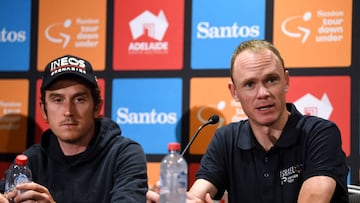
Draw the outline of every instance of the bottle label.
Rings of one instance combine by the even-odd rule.
[[[17,185],[22,183],[26,183],[30,181],[29,180],[28,177],[24,174],[19,174],[14,180],[14,184]]]
[[[180,172],[177,176],[177,180],[179,189],[181,190],[185,189],[186,191],[187,185],[187,173],[183,172]],[[184,191],[180,191],[178,192],[182,192]]]

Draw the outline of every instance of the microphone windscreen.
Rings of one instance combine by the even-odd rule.
[[[208,122],[209,120],[209,124],[216,124],[219,120],[219,116],[217,115],[213,115],[209,118]]]

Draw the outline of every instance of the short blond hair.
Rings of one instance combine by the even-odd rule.
[[[249,50],[253,52],[258,52],[266,49],[269,50],[275,54],[280,61],[284,69],[285,69],[284,61],[280,54],[280,53],[276,47],[274,45],[267,41],[263,40],[250,40],[248,41],[242,42],[242,43],[238,45],[238,46],[234,51],[231,58],[230,71],[231,80],[233,81],[233,71],[235,59],[237,56],[237,55],[246,50]]]

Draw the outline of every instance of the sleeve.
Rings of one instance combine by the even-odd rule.
[[[0,193],[4,193],[5,189],[5,179],[1,179],[0,182]]]
[[[112,191],[111,192],[111,202],[132,202],[137,203],[146,202],[146,193],[148,189],[147,180],[147,175],[146,158],[143,150],[141,146],[134,142],[130,142],[126,144],[126,145],[117,157],[116,163],[116,167],[114,175],[115,183]]]
[[[321,120],[320,122],[317,122],[313,125],[308,125],[309,132],[307,136],[308,140],[306,144],[306,154],[304,155],[306,158],[304,174],[304,180],[305,180],[311,177],[320,175],[332,177],[343,190],[347,190],[347,180],[348,168],[346,164],[346,158],[345,154],[342,149],[342,144],[340,131],[338,127],[333,123],[328,121]]]
[[[215,199],[219,199],[223,196],[225,189],[224,187],[226,184],[225,170],[227,155],[223,155],[226,153],[226,146],[224,138],[224,129],[220,129],[216,131],[216,132],[207,149],[206,153],[202,157],[199,169],[197,172],[196,177],[198,179],[204,179],[212,183],[216,187],[218,191],[214,198]]]

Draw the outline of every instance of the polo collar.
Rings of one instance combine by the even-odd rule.
[[[287,104],[287,110],[291,113],[282,133],[279,139],[274,146],[275,147],[289,147],[295,144],[297,141],[301,133],[299,129],[296,126],[298,122],[301,118],[302,116],[300,112],[296,109],[295,105],[288,103]],[[249,150],[256,146],[257,142],[253,133],[252,129],[250,128],[250,124],[248,120],[246,120],[242,126],[241,124],[241,128],[239,132],[239,137],[237,145],[240,149],[245,150]]]

